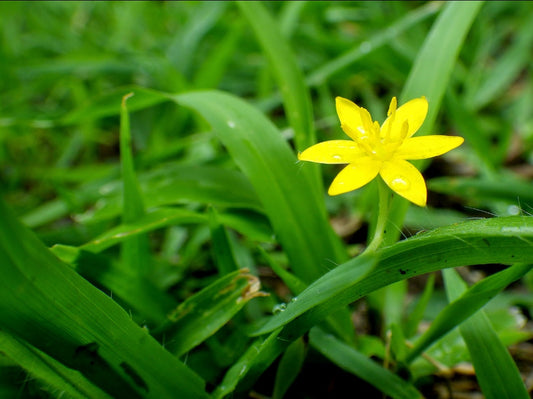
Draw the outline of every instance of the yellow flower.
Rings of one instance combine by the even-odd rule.
[[[319,143],[308,148],[298,155],[297,159],[327,164],[348,164],[335,178],[328,190],[329,195],[337,195],[357,189],[368,183],[379,174],[388,186],[399,195],[420,206],[426,206],[427,190],[423,176],[408,160],[426,159],[443,154],[461,145],[464,141],[463,137],[438,135],[417,137],[412,137],[424,122],[428,109],[428,103],[425,97],[413,99],[397,109],[396,97],[392,98],[388,112],[388,117],[380,128],[379,122],[373,121],[367,110],[342,97],[336,97],[336,107],[342,129],[353,140],[335,140]]]

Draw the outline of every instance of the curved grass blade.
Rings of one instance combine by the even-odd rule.
[[[412,11],[380,32],[375,34],[367,40],[358,44],[350,50],[337,57],[323,65],[311,73],[306,80],[307,84],[311,86],[319,86],[326,82],[329,77],[359,60],[370,53],[370,52],[390,43],[390,42],[404,31],[421,22],[433,15],[443,6],[436,2],[430,2]]]
[[[301,151],[316,142],[313,124],[313,115],[310,95],[304,81],[303,75],[296,60],[295,56],[277,24],[261,2],[236,2],[242,12],[252,27],[265,54],[269,60],[282,95],[286,114],[290,125],[294,129],[296,148]]]
[[[302,338],[296,340],[291,344],[289,346],[281,359],[277,370],[272,397],[272,399],[282,399],[289,388],[300,372],[305,359],[306,346]]]
[[[320,322],[330,312],[382,288],[400,280],[447,268],[474,264],[478,265],[495,263],[508,264],[530,261],[533,256],[533,218],[525,217],[507,217],[470,221],[438,229],[428,233],[418,235],[379,251],[379,264],[362,281],[356,273],[354,283],[345,282],[347,289],[341,293],[332,291],[332,296],[307,311],[308,304],[300,305],[299,300],[288,305],[285,311],[274,316],[262,327],[254,333],[259,335],[273,331],[266,340],[259,339],[254,349],[254,356],[248,355],[245,370],[238,375],[238,364],[228,372],[227,377],[231,384],[224,387],[226,394],[239,383],[242,386],[250,386],[290,343]],[[334,269],[330,273],[340,273],[336,270],[358,269],[362,257],[357,257]],[[329,273],[313,284],[327,285]]]
[[[208,219],[207,215],[182,208],[163,207],[149,212],[143,217],[133,223],[119,225],[107,231],[93,240],[79,247],[81,249],[98,253],[133,236],[171,225],[208,223]],[[220,214],[220,221],[224,224],[254,239],[265,242],[271,242],[272,233],[266,220],[259,215],[250,214],[232,213],[227,212]]]
[[[419,338],[414,346],[409,352],[406,357],[405,362],[411,362],[437,340],[476,312],[508,285],[521,278],[533,268],[533,265],[525,264],[517,264],[484,279],[467,290],[442,310],[432,323],[429,329]]]
[[[312,195],[313,190],[310,181],[299,169],[295,156],[272,123],[258,110],[236,97],[217,91],[193,92],[173,96],[174,100],[199,112],[211,125],[215,133],[227,148],[235,162],[249,179],[262,203],[277,236],[288,256],[295,274],[305,282],[309,283],[319,277],[331,267],[331,263],[344,258],[345,254],[339,239],[334,234],[328,222],[322,202]]]
[[[179,357],[198,345],[213,334],[225,324],[247,303],[254,297],[266,295],[259,292],[260,284],[258,278],[249,273],[249,269],[240,269],[221,277],[204,289],[188,298],[169,314],[167,326],[163,327],[164,334],[169,340],[165,348]]]
[[[36,378],[48,385],[50,390],[58,393],[58,396],[67,395],[72,398],[79,399],[111,399],[111,397],[92,383],[81,374],[68,368],[43,352],[24,341],[16,338],[4,331],[0,331],[0,351],[24,369],[34,378]]]
[[[218,168],[210,166],[182,165],[177,163],[168,163],[156,169],[138,174],[140,187],[145,196],[144,201],[147,208],[168,205],[194,203],[202,203],[214,205],[226,208],[242,208],[262,212],[262,207],[250,183],[242,173],[238,171]],[[101,195],[95,207],[84,214],[76,216],[77,221],[84,223],[97,222],[118,216],[122,209],[120,197],[124,195],[122,187],[119,181],[112,181],[95,188]],[[227,189],[232,186],[232,190]]]
[[[378,251],[379,265],[362,280],[358,271],[366,268],[371,269],[370,260],[362,255],[339,266],[320,278],[298,296],[298,301],[289,305],[285,311],[272,317],[269,322],[254,334],[269,333],[293,320],[296,324],[311,326],[311,321],[321,317],[323,313],[330,312],[337,307],[352,302],[369,293],[398,281],[445,268],[476,264],[496,263],[509,264],[528,261],[533,253],[533,217],[503,217],[498,218],[470,221],[434,230],[408,239]],[[333,290],[338,281],[343,283],[337,285],[338,290]],[[300,301],[308,296],[310,300]]]
[[[485,398],[490,399],[528,399],[529,395],[523,382],[518,368],[507,350],[497,335],[491,323],[483,311],[480,311],[462,324],[459,329],[467,346],[475,369],[478,382]],[[449,300],[453,301],[458,299],[466,291],[467,287],[455,270],[445,270],[443,274]]]
[[[381,391],[385,395],[394,399],[410,399],[423,398],[422,394],[413,386],[390,371],[380,366],[373,360],[337,339],[333,336],[325,333],[320,328],[314,327],[310,333],[310,342],[312,346],[338,366],[366,381]]]
[[[127,99],[134,94],[130,93],[123,97],[120,112],[120,149],[121,169],[123,186],[122,205],[122,222],[126,224],[133,222],[145,215],[145,209],[142,195],[135,172],[133,160],[129,116],[126,104]],[[146,275],[150,270],[150,262],[148,236],[141,234],[123,240],[121,247],[121,266],[133,275],[140,276]]]
[[[55,257],[34,234],[18,222],[6,205],[0,199],[0,257],[2,261],[2,278],[0,282],[0,328],[32,345],[71,369],[79,371],[89,380],[110,395],[116,397],[174,398],[178,396],[194,398],[206,398],[203,380],[169,353],[142,329],[133,322],[128,314],[107,296],[78,275],[75,271]]]

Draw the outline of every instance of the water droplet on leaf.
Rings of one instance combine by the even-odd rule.
[[[278,314],[286,310],[286,304],[284,303],[280,303],[282,304],[276,304],[273,308],[272,313],[274,314]]]

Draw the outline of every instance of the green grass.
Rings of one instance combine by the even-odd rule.
[[[533,3],[527,2],[2,2],[0,8],[0,270],[0,398],[243,398],[247,397],[298,398],[341,397],[345,387],[368,398],[435,398],[443,378],[452,391],[460,388],[456,365],[472,364],[474,390],[489,398],[528,398],[523,376],[530,364],[512,356],[533,337],[528,321],[533,313],[531,263],[533,257],[532,178],[533,126],[531,64]],[[391,97],[398,96],[400,104],[423,95],[429,100],[429,115],[417,135],[446,134],[465,137],[463,146],[435,159],[416,163],[428,182],[428,206],[420,209],[395,195],[389,209],[379,207],[376,183],[333,198],[324,193],[340,168],[297,161],[297,153],[320,141],[345,138],[335,112],[335,96],[348,98],[368,109],[376,120],[383,122]],[[386,222],[382,246],[371,237]]]

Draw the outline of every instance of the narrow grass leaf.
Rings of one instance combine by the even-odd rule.
[[[165,207],[161,207],[153,210],[147,213],[141,218],[133,223],[119,225],[109,230],[87,243],[80,246],[81,249],[97,253],[102,251],[114,245],[118,244],[131,237],[165,227],[175,225],[197,224],[208,223],[208,219],[207,215],[183,208]],[[230,212],[226,212],[219,215],[221,222],[258,241],[271,242],[272,233],[270,227],[265,219],[259,215],[255,215],[247,213]]]
[[[277,368],[272,397],[272,399],[282,399],[300,372],[305,359],[306,346],[302,338],[300,338],[291,343],[283,355]]]
[[[384,368],[368,357],[330,335],[315,327],[310,331],[310,342],[313,347],[338,366],[343,369],[355,375],[369,383],[388,396],[395,399],[408,399],[423,398],[422,394],[412,385],[402,379],[390,371]]]
[[[211,207],[209,209],[209,224],[211,235],[211,253],[220,276],[228,274],[238,269],[233,252],[227,230],[224,225],[221,224],[215,208]]]
[[[3,277],[0,281],[0,328],[15,337],[23,340],[70,368],[80,372],[93,383],[113,397],[173,398],[180,396],[191,398],[202,398],[207,396],[202,379],[170,354],[143,329],[133,323],[129,315],[107,296],[78,275],[72,268],[58,260],[30,231],[18,222],[6,205],[0,199],[0,256],[2,260]]]
[[[196,346],[212,335],[232,318],[249,301],[255,297],[264,295],[259,291],[260,285],[258,278],[249,273],[248,269],[240,269],[218,279],[213,283],[199,292],[191,296],[168,315],[168,327],[163,330],[168,343],[165,348],[179,357]]]
[[[460,332],[467,345],[476,373],[477,379],[485,398],[490,399],[528,399],[529,395],[516,365],[511,356],[497,335],[490,321],[484,312],[480,311],[464,322],[460,327]],[[455,301],[467,291],[467,287],[455,270],[444,270],[444,278],[447,294],[451,301]]]
[[[473,315],[507,286],[513,282],[521,278],[533,268],[533,265],[525,264],[518,264],[486,278],[476,284],[467,290],[459,297],[442,310],[432,323],[430,327],[418,340],[407,356],[406,362],[409,362],[413,360],[429,347],[433,343],[445,334]]]
[[[306,80],[307,84],[311,86],[320,86],[336,73],[348,67],[352,64],[379,48],[388,44],[399,35],[410,28],[430,17],[440,10],[441,4],[435,2],[431,2],[409,12],[403,17],[386,28],[382,31],[375,34],[367,40],[358,44],[348,51],[328,62],[309,74]]]
[[[354,301],[369,293],[398,281],[445,268],[475,264],[496,263],[511,264],[517,262],[527,262],[529,254],[533,254],[533,217],[503,217],[489,219],[470,221],[455,225],[436,229],[430,232],[421,234],[380,250],[377,254],[379,260],[366,256],[359,256],[339,266],[317,280],[298,296],[298,301],[290,304],[284,312],[274,316],[254,334],[271,332],[292,320],[297,324],[308,326],[321,317],[336,308]],[[376,261],[379,265],[370,273]]]
[[[533,18],[530,8],[525,10],[524,18],[521,22],[521,26],[515,27],[516,31],[513,35],[516,41],[505,47],[504,54],[499,54],[495,60],[494,64],[482,81],[481,85],[475,93],[474,99],[468,104],[471,109],[479,109],[493,101],[507,89],[524,69],[529,65],[531,52],[533,49],[533,31],[530,26],[533,22]]]
[[[286,115],[290,125],[294,129],[296,148],[302,151],[316,142],[313,124],[313,115],[310,95],[304,81],[303,75],[299,67],[295,56],[286,39],[281,33],[280,28],[261,2],[236,2],[242,12],[252,27],[257,38],[272,67],[279,88],[282,94]]]
[[[142,194],[136,176],[133,162],[132,145],[129,116],[126,104],[127,99],[133,95],[133,92],[124,96],[122,100],[120,115],[120,149],[121,167],[123,187],[122,206],[122,222],[126,224],[134,221],[144,216],[145,211]],[[147,235],[140,234],[123,241],[121,247],[121,265],[134,275],[142,276],[147,274],[150,268],[149,245]]]
[[[138,173],[140,189],[144,195],[144,203],[147,208],[168,205],[196,203],[209,204],[226,208],[243,208],[262,212],[262,206],[250,183],[242,173],[238,171],[209,166],[185,165],[171,162],[155,169]],[[97,190],[101,195],[98,199],[97,205],[86,212],[77,216],[76,220],[82,223],[100,222],[120,215],[122,198],[124,194],[121,182],[116,180],[92,188]],[[232,186],[232,190],[227,189]]]
[[[379,251],[379,264],[364,278],[346,288],[344,292],[339,293],[306,311],[307,305],[301,306],[299,300],[288,305],[285,311],[277,315],[253,333],[262,334],[275,330],[276,339],[263,340],[255,350],[261,351],[252,359],[248,358],[245,369],[239,377],[240,386],[249,387],[290,343],[321,321],[331,311],[361,298],[376,290],[400,280],[447,268],[474,264],[478,265],[495,263],[510,264],[517,262],[528,262],[533,256],[533,217],[503,217],[497,218],[469,221],[418,235],[390,246]],[[357,269],[360,265],[361,257],[357,257],[334,269],[331,273],[338,269]],[[321,279],[322,284],[327,285],[328,275]],[[289,320],[293,320],[280,330],[281,326]],[[236,384],[233,373],[232,383]]]
[[[60,395],[67,395],[72,398],[79,399],[111,399],[111,397],[78,372],[68,368],[53,358],[24,341],[15,337],[4,331],[0,331],[0,351],[19,365],[33,378],[37,378],[47,384],[49,390],[57,392]]]
[[[424,290],[417,300],[416,304],[411,312],[409,312],[405,326],[405,334],[407,338],[409,338],[415,335],[417,331],[419,325],[423,318],[425,311],[434,291],[435,278],[435,274],[430,274],[424,286]]]
[[[332,262],[344,257],[339,239],[334,234],[327,220],[322,202],[312,195],[313,189],[308,179],[301,172],[294,155],[277,130],[268,119],[256,109],[245,102],[231,95],[214,91],[183,93],[174,97],[176,102],[195,109],[211,124],[215,133],[227,148],[235,162],[249,179],[262,203],[277,236],[289,258],[295,274],[305,282],[310,283],[328,270]]]
[[[510,174],[494,174],[491,178],[457,177],[441,177],[432,179],[428,181],[428,187],[432,190],[441,193],[460,197],[471,203],[476,204],[480,202],[475,199],[481,198],[485,201],[494,200],[517,204],[533,206],[533,195],[530,182],[518,179]]]

